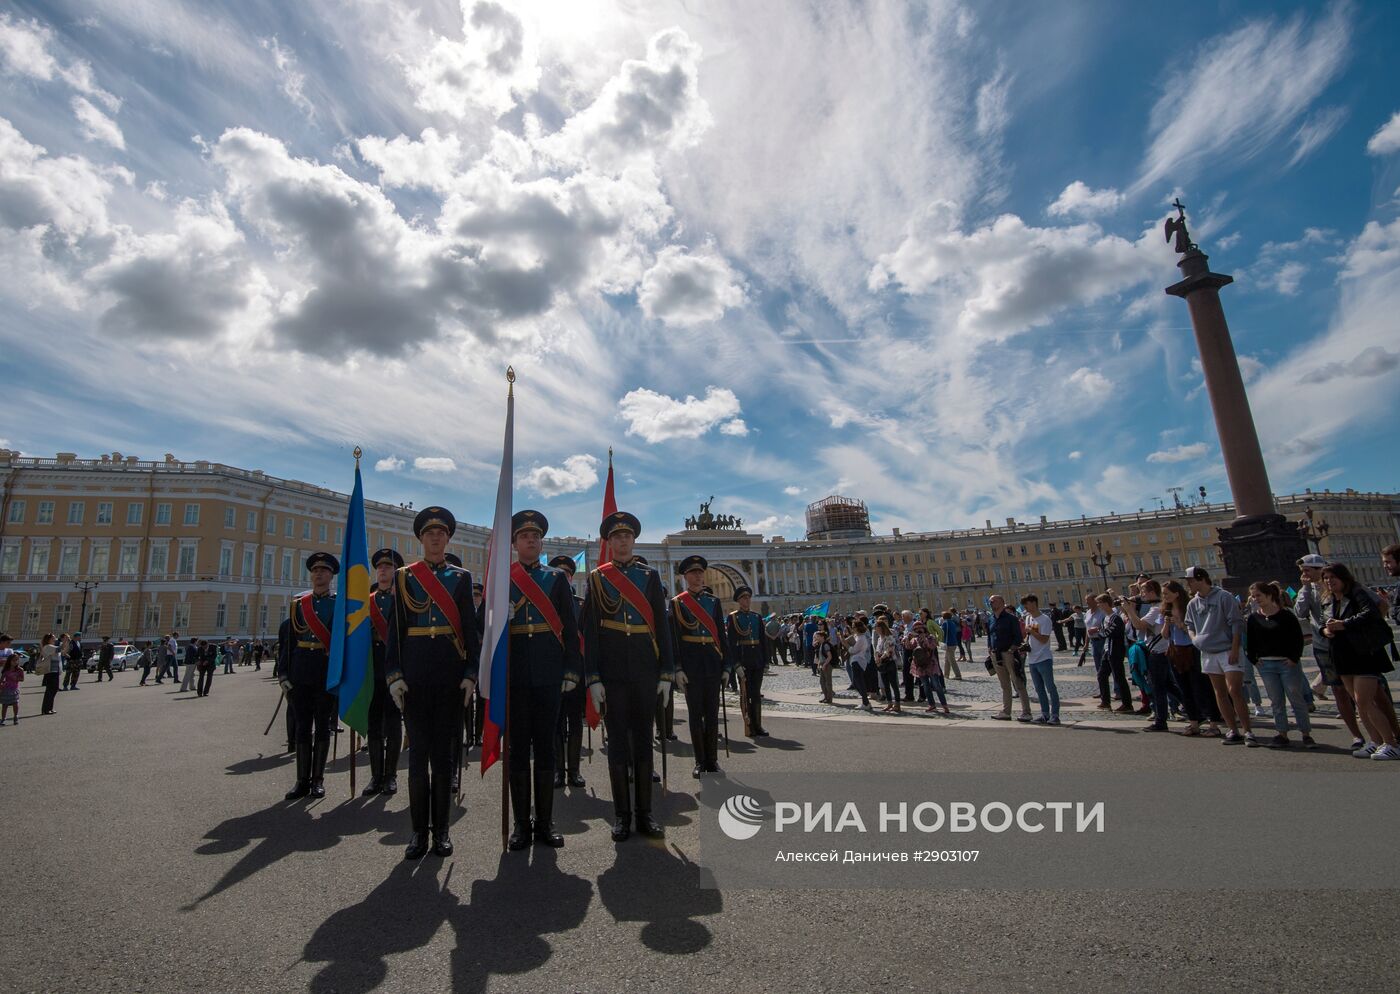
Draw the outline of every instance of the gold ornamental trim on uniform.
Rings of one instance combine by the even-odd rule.
[[[615,621],[610,619],[602,619],[599,623],[601,627],[629,635],[645,634],[651,636],[651,629],[645,624],[633,625],[628,623]]]
[[[756,646],[761,644],[758,639],[741,639],[736,643],[741,646]]]
[[[300,640],[296,642],[296,648],[307,649],[320,649],[324,648],[320,642],[315,640]]]
[[[425,637],[435,637],[441,635],[455,637],[455,631],[451,625],[441,625],[439,626],[412,626],[407,628],[406,633],[408,637],[420,636]]]
[[[518,634],[529,635],[547,633],[553,634],[553,630],[549,624],[545,623],[532,623],[528,624],[510,624],[508,633],[514,635]]]
[[[681,641],[689,643],[707,644],[711,644],[715,642],[713,638],[707,634],[698,636],[688,635],[684,635],[680,636]]]

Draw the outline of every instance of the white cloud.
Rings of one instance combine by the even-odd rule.
[[[1150,115],[1152,137],[1139,176],[1129,193],[1141,193],[1167,180],[1178,183],[1188,180],[1209,160],[1244,160],[1259,154],[1301,117],[1341,70],[1348,57],[1351,7],[1336,3],[1327,15],[1310,25],[1300,13],[1281,25],[1271,18],[1253,20],[1229,34],[1204,44],[1190,63],[1184,63],[1163,83],[1161,95]]]
[[[1125,199],[1124,195],[1114,188],[1094,190],[1081,181],[1077,180],[1068,185],[1047,209],[1049,215],[1064,217],[1075,215],[1088,217],[1092,215],[1110,212],[1120,206]]]
[[[1154,226],[1133,243],[1089,223],[1057,228],[1027,226],[1017,215],[1002,215],[986,226],[965,233],[956,225],[956,209],[946,203],[912,224],[901,246],[882,256],[868,279],[873,290],[895,282],[911,293],[935,292],[955,311],[958,329],[967,334],[997,340],[1048,322],[1056,312],[1120,293],[1163,272],[1171,257]]]
[[[659,252],[655,264],[643,275],[638,294],[639,304],[647,317],[660,320],[669,326],[685,327],[717,321],[728,308],[740,306],[744,300],[744,290],[736,274],[724,259],[710,247],[689,253],[677,246],[670,246]]]
[[[46,81],[51,80],[58,69],[57,63],[47,50],[47,44],[52,36],[51,31],[36,20],[25,21],[14,19],[8,14],[0,14],[0,55],[7,73],[27,76]]]
[[[524,475],[520,481],[523,486],[545,497],[552,497],[564,494],[585,492],[595,486],[599,481],[598,467],[601,461],[590,454],[578,454],[566,458],[561,466],[537,466]]]
[[[1109,380],[1101,373],[1087,367],[1080,367],[1070,374],[1067,383],[1079,390],[1081,394],[1090,398],[1102,400],[1108,399],[1108,392],[1111,385]]]
[[[430,189],[445,193],[451,190],[455,178],[465,166],[461,139],[454,133],[441,134],[435,129],[430,127],[423,130],[418,141],[401,134],[389,140],[376,136],[364,136],[354,143],[361,156],[379,171],[381,185],[387,188],[404,187]]]
[[[730,436],[748,436],[749,430],[744,420],[736,418],[721,424],[719,433]]]
[[[1376,131],[1368,141],[1366,149],[1368,154],[1378,156],[1387,155],[1400,150],[1400,111],[1397,111],[1391,118]]]
[[[374,468],[376,472],[400,472],[405,466],[405,461],[397,456],[391,455],[380,459],[376,462]]]
[[[279,42],[276,35],[259,39],[262,48],[271,54],[280,84],[281,91],[296,108],[309,118],[315,118],[315,108],[304,92],[306,76],[299,67],[295,51]]]
[[[1072,461],[1078,461],[1082,459],[1082,452],[1079,450],[1074,450],[1068,453],[1067,458]]]
[[[742,412],[737,396],[729,389],[709,386],[702,400],[689,394],[683,401],[643,388],[634,389],[622,397],[618,404],[619,413],[629,422],[626,434],[639,436],[650,445],[676,438],[698,438],[718,424],[738,417]]]
[[[115,148],[124,150],[126,146],[122,131],[115,122],[83,97],[73,97],[71,103],[72,109],[79,122],[82,135],[87,140],[105,143]]]
[[[434,473],[448,473],[456,471],[456,462],[450,457],[415,457],[413,463],[415,470]]]
[[[786,495],[793,496],[799,495],[803,492],[803,488],[793,485],[789,485],[782,490]]]
[[[415,89],[418,108],[460,120],[482,111],[496,118],[513,108],[519,98],[534,92],[540,77],[535,40],[526,31],[519,17],[503,6],[490,0],[461,0],[463,41],[437,35],[431,50],[404,64],[404,72]]]
[[[1208,450],[1207,444],[1203,442],[1178,445],[1168,449],[1156,451],[1147,455],[1147,463],[1178,463],[1200,458],[1206,454]]]
[[[1291,167],[1300,163],[1329,140],[1345,120],[1347,116],[1347,109],[1341,106],[1322,109],[1314,114],[1299,127],[1294,137],[1296,145],[1294,153],[1287,165]]]
[[[1302,281],[1308,270],[1304,264],[1299,262],[1286,262],[1272,276],[1270,283],[1281,295],[1290,296],[1296,295],[1300,288]]]

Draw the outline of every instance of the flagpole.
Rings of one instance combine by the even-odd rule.
[[[501,798],[501,828],[502,852],[508,852],[509,822],[509,797],[508,790],[510,767],[509,725],[510,719],[510,682],[509,673],[510,641],[508,628],[509,618],[504,619],[507,626],[506,636],[506,668],[504,721],[501,732],[502,777]],[[513,386],[515,379],[513,367],[508,366],[506,375],[508,382],[508,408],[513,402]],[[496,568],[501,568],[502,564],[497,563]],[[504,567],[509,570],[508,562]]]

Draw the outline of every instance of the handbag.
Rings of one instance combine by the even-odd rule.
[[[1168,645],[1166,654],[1174,672],[1184,675],[1190,673],[1194,664],[1194,654],[1192,646],[1184,645],[1178,645],[1173,643]]]

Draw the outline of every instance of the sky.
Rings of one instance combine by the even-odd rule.
[[[1226,500],[1228,491],[1185,303],[1162,293],[1179,275],[1161,226],[1177,196],[1213,269],[1236,279],[1221,292],[1276,493],[1315,487],[1399,490],[1393,437],[1400,361],[1400,5],[1202,2],[1180,17],[1173,6],[1100,2],[594,2],[590,0],[325,0],[182,3],[177,0],[10,1],[0,19],[0,443],[32,455],[110,453],[216,461],[350,491],[355,445],[365,450],[365,496],[387,502],[443,503],[464,520],[489,524],[501,453],[508,365],[516,369],[515,505],[543,510],[556,534],[595,535],[611,448],[620,505],[641,517],[644,541],[677,529],[704,499],[760,532],[802,538],[805,504],[835,492],[867,501],[877,534],[1155,508],[1176,487]]]

